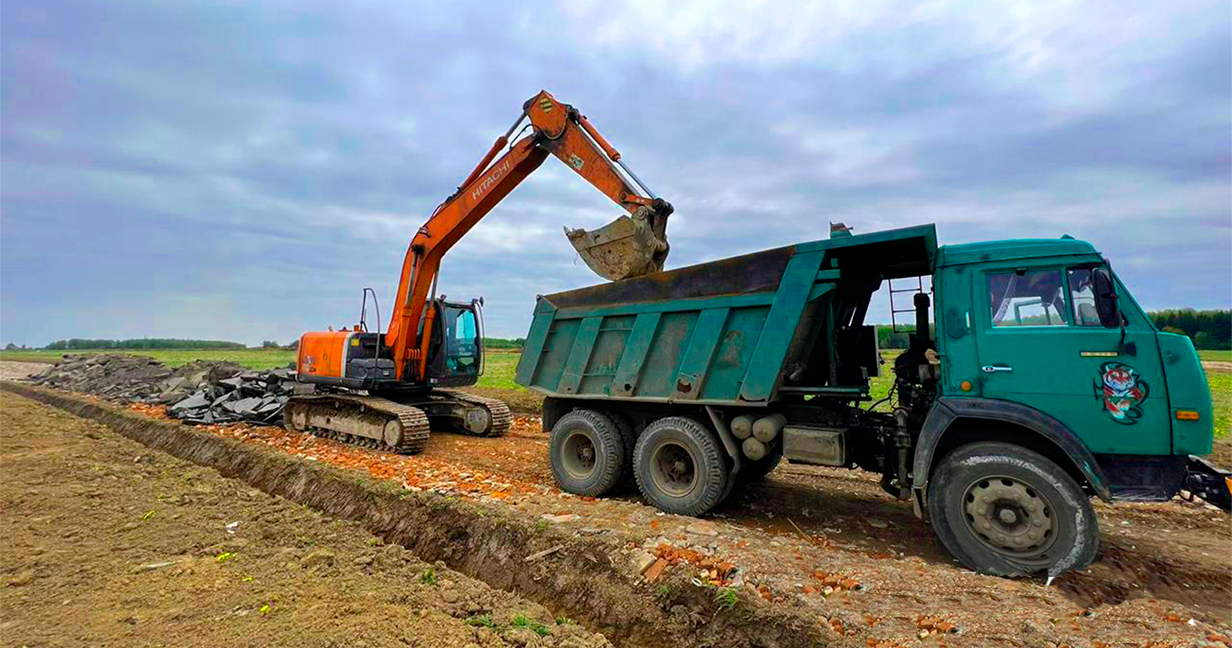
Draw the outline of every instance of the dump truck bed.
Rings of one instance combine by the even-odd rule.
[[[777,248],[641,277],[540,297],[515,378],[517,383],[549,396],[736,405],[763,405],[777,398],[792,359],[819,352],[827,353],[844,287],[869,291],[883,279],[930,274],[936,251],[935,229],[930,225],[855,236],[845,236]],[[843,393],[856,394],[856,388],[819,384],[809,389]]]

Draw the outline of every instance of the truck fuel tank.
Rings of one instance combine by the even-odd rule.
[[[797,426],[789,425],[782,429],[783,443],[783,454],[789,461],[806,464],[841,467],[847,465],[847,456],[846,429]]]

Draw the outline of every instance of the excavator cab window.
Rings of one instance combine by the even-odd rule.
[[[479,375],[481,351],[476,313],[470,307],[460,308],[446,304],[444,311],[446,370],[449,375]]]
[[[434,385],[450,387],[475,385],[483,370],[482,323],[478,303],[455,303],[437,299],[429,306],[436,309],[436,322],[431,331],[431,351],[427,363],[428,376]]]

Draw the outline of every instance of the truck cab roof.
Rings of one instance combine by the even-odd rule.
[[[1067,235],[1057,239],[1012,239],[940,246],[937,256],[937,267],[950,266],[993,261],[1071,255],[1097,255],[1098,251],[1088,242],[1075,239]]]

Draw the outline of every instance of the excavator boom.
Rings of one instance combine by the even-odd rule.
[[[669,250],[666,238],[666,221],[672,210],[670,203],[656,197],[642,195],[618,169],[617,164],[636,181],[636,177],[625,168],[620,155],[575,108],[556,100],[543,90],[524,104],[523,113],[506,134],[499,138],[462,185],[434,213],[412,240],[404,259],[396,301],[385,343],[392,351],[399,380],[424,376],[435,312],[426,306],[444,254],[549,156],[553,155],[628,212],[606,227],[592,232],[566,229],[567,236],[587,265],[605,279],[620,280],[661,270]],[[519,140],[501,157],[495,158],[525,119],[529,119],[532,134]]]

